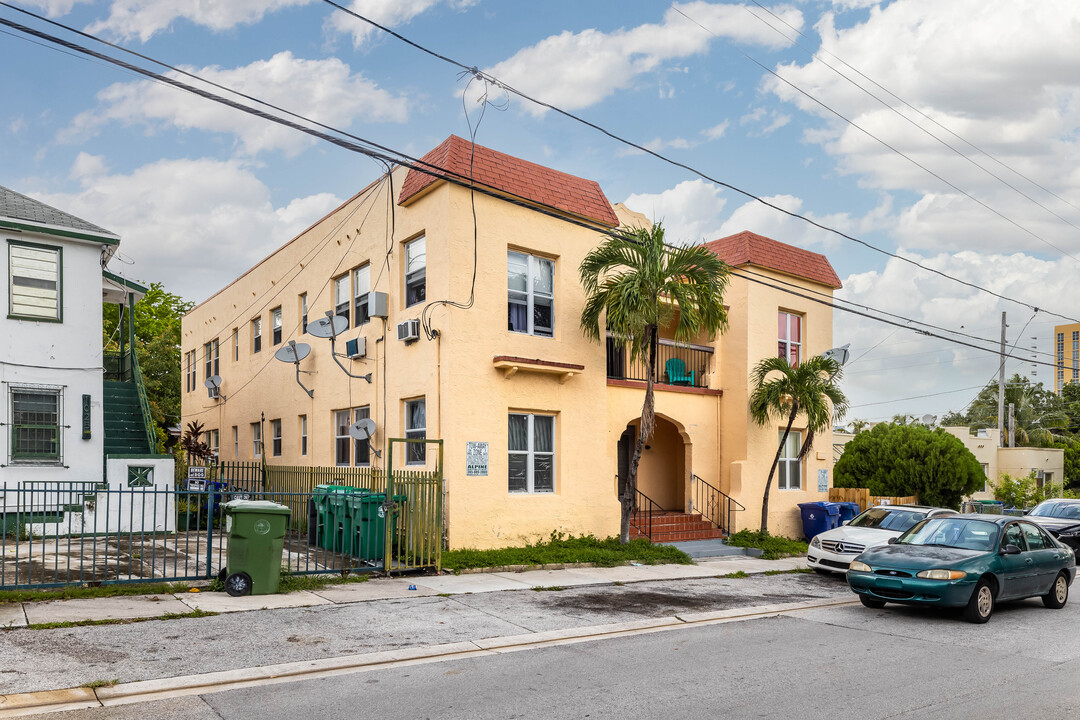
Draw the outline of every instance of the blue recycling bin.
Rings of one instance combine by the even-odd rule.
[[[802,517],[804,535],[808,541],[817,535],[825,531],[840,526],[840,503],[818,502],[799,503]]]
[[[851,520],[860,513],[861,507],[858,503],[850,502],[840,502],[836,505],[839,505],[839,522],[841,525]]]

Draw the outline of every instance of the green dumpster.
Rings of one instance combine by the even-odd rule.
[[[273,594],[277,592],[279,586],[284,536],[288,527],[291,512],[289,507],[268,501],[235,500],[223,504],[228,538],[227,560],[224,581],[226,592],[232,596]]]
[[[347,501],[351,507],[352,517],[351,533],[347,536],[351,542],[347,552],[359,559],[370,562],[383,559],[385,548],[385,511],[386,493],[366,493],[349,496]],[[395,495],[392,500],[399,505],[407,500],[407,495]],[[391,534],[395,536],[397,529],[397,515],[394,513]]]

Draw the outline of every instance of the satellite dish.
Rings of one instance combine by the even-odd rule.
[[[937,420],[937,416],[927,414],[922,416],[921,421],[924,425],[930,426],[935,424]]]
[[[220,387],[222,379],[219,375],[213,375],[213,376],[204,381],[204,386],[209,389],[215,389]]]
[[[833,348],[822,353],[823,357],[830,359],[836,362],[841,366],[845,365],[849,358],[850,354],[850,343],[840,347]]]
[[[362,418],[350,426],[349,432],[350,436],[359,441],[369,440],[374,434],[376,427],[374,420],[367,418]]]
[[[307,332],[315,337],[324,338],[331,338],[341,334],[348,330],[349,321],[343,316],[333,315],[335,316],[319,318],[309,323],[307,327]]]
[[[311,349],[309,345],[305,343],[295,343],[295,341],[290,341],[288,345],[282,347],[275,352],[275,357],[281,361],[291,363],[296,363],[302,360],[308,356]]]

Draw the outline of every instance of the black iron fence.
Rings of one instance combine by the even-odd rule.
[[[732,533],[735,527],[735,513],[746,509],[739,502],[719,490],[696,475],[691,474],[691,509],[726,534]]]
[[[711,347],[679,343],[665,339],[659,339],[653,382],[690,387],[708,387],[709,375],[712,371],[714,351]],[[607,341],[607,378],[646,381],[648,377],[646,357],[639,357],[631,360],[629,349],[624,344],[608,336]]]
[[[654,516],[663,514],[663,508],[639,490],[635,490],[635,505],[630,517],[630,525],[631,535],[635,534],[652,539],[653,525]]]

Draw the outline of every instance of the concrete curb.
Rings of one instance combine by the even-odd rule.
[[[185,696],[208,694],[261,685],[283,683],[462,658],[481,657],[510,652],[707,625],[770,617],[801,610],[854,605],[859,601],[833,599],[777,604],[657,618],[478,640],[289,663],[127,683],[95,689],[75,688],[0,696],[0,719],[61,711],[147,702]]]

